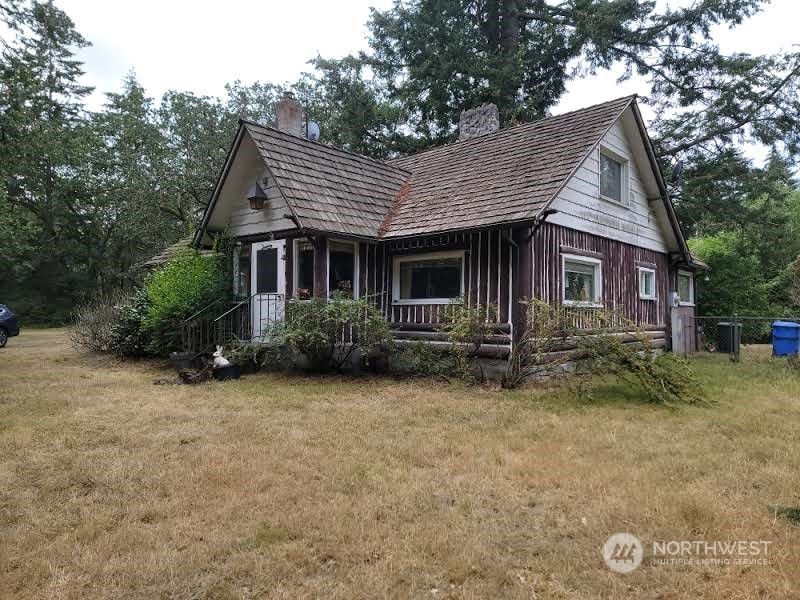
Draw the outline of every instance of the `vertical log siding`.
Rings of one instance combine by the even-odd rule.
[[[666,254],[549,223],[543,223],[540,227],[500,228],[467,233],[447,234],[396,241],[359,243],[359,289],[362,297],[367,297],[377,306],[388,321],[400,324],[435,324],[443,321],[451,305],[426,303],[396,304],[392,302],[393,257],[463,249],[465,258],[463,274],[464,300],[470,306],[481,306],[488,322],[506,324],[513,318],[520,330],[524,319],[518,309],[518,298],[535,297],[560,305],[563,295],[562,254],[583,254],[602,260],[602,303],[640,325],[669,327],[669,262]],[[643,300],[639,298],[638,265],[656,270],[656,300]],[[327,290],[325,240],[321,238],[316,255],[315,292]],[[582,322],[591,323],[593,308],[572,309]],[[292,280],[293,256],[287,260],[287,293]],[[291,240],[288,240],[287,253],[291,253]]]
[[[509,323],[509,300],[510,286],[509,279],[512,275],[511,260],[510,229],[496,229],[470,233],[447,234],[378,244],[365,243],[361,245],[362,266],[361,273],[361,288],[366,296],[373,298],[388,320],[394,323],[441,323],[452,306],[445,304],[428,304],[423,301],[411,304],[392,304],[393,257],[452,250],[465,250],[464,279],[464,301],[471,306],[480,306],[485,312],[487,322],[500,323]]]
[[[560,303],[563,298],[562,254],[584,253],[602,260],[602,301],[605,306],[619,311],[627,318],[639,325],[667,326],[669,314],[669,260],[666,254],[553,224],[544,223],[534,231],[531,246],[533,268],[533,295],[552,303]],[[639,296],[639,283],[637,266],[646,266],[656,270],[656,300],[642,300]]]

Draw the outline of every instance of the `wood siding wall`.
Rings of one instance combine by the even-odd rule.
[[[233,163],[221,189],[215,214],[228,214],[227,222],[219,222],[213,221],[208,224],[211,228],[221,230],[227,228],[230,237],[264,236],[268,233],[293,229],[296,225],[285,216],[291,212],[275,183],[273,178],[267,176],[267,172],[255,146],[248,134],[243,134],[237,158]],[[263,210],[250,210],[247,193],[256,180],[262,180],[266,175],[268,183],[265,191],[267,200]]]
[[[562,303],[563,292],[562,254],[584,253],[602,260],[603,286],[603,303],[640,325],[669,328],[670,269],[667,255],[662,253],[546,222],[533,231],[528,227],[453,234],[378,244],[366,242],[359,243],[359,289],[361,297],[368,297],[392,323],[426,324],[443,322],[449,304],[397,304],[392,301],[393,257],[463,249],[465,253],[464,288],[466,301],[471,306],[481,305],[489,322],[510,323],[510,311],[520,328],[525,317],[519,313],[516,298],[535,297],[554,303]],[[655,300],[640,300],[637,265],[655,268],[657,296]],[[320,238],[315,259],[315,292],[327,292],[326,240]],[[287,256],[286,265],[287,297],[291,296],[293,269],[292,239],[287,239]],[[498,310],[485,310],[490,304]]]
[[[599,144],[627,162],[627,184],[622,204],[601,198],[599,188],[599,170],[600,148],[594,150],[570,179],[551,205],[557,212],[550,217],[549,222],[572,228],[658,251],[665,252],[664,232],[647,198],[657,196],[658,192],[651,174],[647,183],[646,178],[651,171],[630,108],[623,118],[617,121]]]
[[[535,230],[530,247],[533,272],[532,295],[552,303],[560,303],[563,298],[562,254],[589,253],[602,260],[602,299],[607,308],[619,310],[625,317],[640,325],[668,326],[669,320],[669,260],[666,254],[607,238],[549,223],[545,223]],[[637,266],[652,266],[656,272],[656,288],[657,296],[655,300],[640,300]]]
[[[487,322],[509,323],[509,301],[510,263],[512,248],[510,241],[511,229],[495,229],[471,233],[448,234],[416,239],[375,244],[363,243],[360,249],[361,262],[360,287],[362,294],[373,298],[389,321],[396,323],[441,323],[449,305],[427,303],[395,304],[392,297],[394,257],[435,252],[457,250],[465,250],[464,297],[470,306],[479,306],[486,311]]]

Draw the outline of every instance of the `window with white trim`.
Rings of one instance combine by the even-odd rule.
[[[577,255],[562,254],[563,304],[578,305],[595,305],[600,303],[602,299],[602,261],[595,258]]]
[[[682,305],[694,305],[694,278],[691,273],[683,271],[679,271],[677,275],[677,289],[679,304]]]
[[[314,249],[310,241],[303,239],[296,239],[294,242],[294,297],[300,299],[309,299],[313,296],[314,278]]]
[[[627,161],[606,149],[601,147],[599,157],[599,184],[600,196],[605,199],[624,204],[626,200],[627,176]]]
[[[464,251],[453,251],[395,257],[393,265],[393,301],[398,304],[423,303],[431,304],[440,303],[449,303],[464,294]]]
[[[655,300],[657,296],[656,293],[656,273],[655,269],[644,267],[638,267],[639,291],[639,297],[643,300]]]
[[[329,240],[328,245],[328,287],[330,296],[337,293],[350,297],[358,298],[358,255],[356,242]]]

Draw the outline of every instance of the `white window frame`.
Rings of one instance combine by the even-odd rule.
[[[678,302],[679,306],[695,306],[695,285],[693,272],[679,270],[676,277],[675,286],[675,292],[678,297]],[[689,294],[690,298],[689,301],[685,301],[680,298],[678,281],[681,276],[687,276],[689,279]]]
[[[639,290],[639,298],[642,300],[648,300],[650,301],[657,300],[657,287],[656,270],[652,268],[640,266],[637,269],[637,279]],[[643,293],[642,278],[642,274],[647,274],[652,275],[653,280],[652,295],[646,295]]]
[[[600,146],[598,152],[598,194],[600,198],[619,206],[627,206],[630,191],[629,172],[629,162],[627,158],[617,153],[605,146]],[[621,165],[620,182],[621,187],[619,200],[612,198],[601,193],[602,188],[601,183],[602,172],[600,164],[601,156],[611,159]]]
[[[351,243],[353,247],[354,265],[354,270],[352,286],[353,290],[353,298],[358,300],[359,296],[360,265],[359,244],[357,241],[333,238],[329,238],[326,244],[326,283],[329,287],[330,277],[330,254],[331,242],[347,245]],[[334,290],[328,289],[328,297],[331,298]]]
[[[392,304],[396,305],[419,304],[451,304],[457,302],[464,294],[465,250],[453,251],[435,252],[420,254],[412,254],[400,256],[395,256],[393,259]],[[403,262],[415,262],[419,261],[443,259],[444,258],[461,258],[461,272],[459,297],[453,298],[422,298],[400,299],[400,267]]]
[[[299,261],[299,244],[302,242],[309,241],[302,238],[294,238],[292,246],[292,294],[294,299],[298,299],[298,283],[299,267],[298,269]],[[314,268],[312,258],[312,273]],[[312,286],[312,298],[313,296],[313,284]]]
[[[603,289],[602,268],[602,259],[582,255],[561,253],[562,303],[567,306],[572,306],[602,308]],[[566,261],[579,263],[593,267],[595,271],[594,275],[595,281],[595,297],[589,301],[579,301],[566,299],[567,282],[566,271]]]

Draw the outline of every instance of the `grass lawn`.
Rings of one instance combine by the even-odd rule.
[[[670,409],[642,404],[633,390],[605,387],[592,402],[582,402],[558,392],[473,389],[438,382],[252,375],[239,381],[193,386],[152,385],[171,373],[150,362],[126,363],[73,353],[62,330],[25,331],[0,352],[0,598],[344,598],[781,598],[800,598],[800,526],[770,510],[773,505],[800,507],[800,378],[763,355],[734,366],[724,357],[701,357],[694,361],[717,406]],[[769,565],[652,565],[653,540],[769,540]],[[601,546],[612,533],[628,531],[644,541],[645,561],[627,576],[609,571],[601,556]]]

